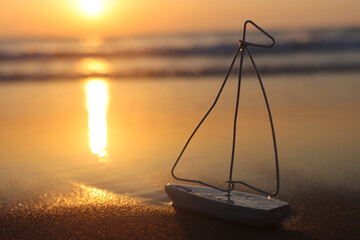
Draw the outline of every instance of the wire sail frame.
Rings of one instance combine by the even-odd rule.
[[[234,190],[235,184],[240,184],[265,195],[273,197],[278,194],[280,187],[279,171],[278,154],[274,126],[267,96],[258,69],[250,52],[248,47],[271,48],[275,43],[274,38],[253,22],[248,19],[244,24],[243,39],[239,41],[239,46],[235,52],[231,63],[224,80],[216,97],[213,103],[188,139],[173,166],[171,170],[172,176],[177,180],[188,182],[197,183],[212,188],[225,192],[230,196],[231,191]],[[276,190],[273,192],[269,192],[251,185],[243,181],[232,180],[233,168],[235,152],[236,138],[236,132],[237,120],[239,105],[241,81],[243,65],[243,60],[245,51],[247,53],[256,73],[263,95],[268,113],[272,136],[275,159],[276,179]],[[217,103],[227,82],[229,76],[232,70],[234,64],[240,52],[241,52],[240,59],[240,65],[238,77],[238,83],[236,103],[234,118],[233,133],[232,150],[230,166],[229,178],[226,182],[228,183],[228,188],[225,189],[217,187],[199,180],[186,179],[178,177],[173,173],[184,152],[199,128],[211,112]],[[251,43],[252,42],[246,42],[246,29],[248,24],[252,25],[271,40],[271,44],[267,45]]]

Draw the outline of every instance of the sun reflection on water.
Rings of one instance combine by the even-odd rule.
[[[109,97],[108,88],[108,83],[103,79],[92,79],[87,81],[85,85],[87,105],[88,115],[89,139],[89,144],[91,151],[99,157],[99,162],[110,162],[107,150],[107,114]]]
[[[88,75],[95,74],[105,74],[110,73],[112,72],[112,68],[110,64],[105,59],[97,58],[85,58],[83,59],[77,63],[76,68],[77,72]]]

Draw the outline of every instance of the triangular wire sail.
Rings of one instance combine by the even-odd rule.
[[[197,126],[190,136],[174,164],[171,171],[172,176],[177,180],[196,183],[219,190],[225,192],[229,195],[234,188],[234,184],[240,184],[259,192],[273,197],[278,194],[280,186],[278,157],[277,147],[273,122],[269,104],[263,84],[260,75],[253,58],[248,48],[249,47],[271,48],[275,43],[275,39],[253,22],[249,20],[244,23],[243,39],[239,41],[239,46],[236,50],[233,58],[224,80],[216,97],[213,103],[207,112]],[[277,183],[275,192],[271,193],[241,181],[232,180],[233,167],[235,152],[237,118],[239,105],[241,81],[244,55],[245,51],[247,53],[257,75],[264,98],[269,118],[272,134],[274,150],[275,159],[276,179]],[[228,183],[228,188],[224,189],[214,186],[199,180],[186,179],[175,176],[174,171],[177,165],[188,145],[197,131],[213,109],[217,103],[225,86],[239,52],[241,52],[240,61],[240,66],[238,78],[238,83],[236,103],[234,118],[233,134],[232,149],[229,178],[226,182]],[[246,42],[246,28],[248,24],[252,25],[271,40],[271,44],[268,45]]]

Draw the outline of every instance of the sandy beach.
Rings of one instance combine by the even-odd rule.
[[[289,82],[286,77],[268,77],[278,129],[281,182],[280,193],[277,198],[290,203],[293,215],[278,228],[257,228],[173,209],[164,191],[164,184],[173,181],[169,171],[188,132],[183,129],[191,129],[195,123],[194,118],[200,118],[219,85],[215,80],[191,81],[157,81],[111,82],[108,91],[111,97],[108,122],[109,133],[108,146],[111,157],[108,162],[89,151],[87,113],[84,107],[84,82],[58,82],[3,86],[1,96],[18,107],[2,114],[2,153],[0,175],[0,239],[235,239],[241,237],[245,239],[354,239],[359,236],[360,222],[360,201],[358,151],[358,112],[359,100],[356,94],[347,95],[359,86],[357,74],[312,76],[312,81],[301,81],[300,76]],[[242,108],[243,119],[239,126],[250,126],[240,131],[240,159],[235,167],[235,177],[247,179],[257,185],[270,189],[274,187],[271,143],[268,135],[268,126],[253,119],[264,119],[257,109],[263,103],[255,99],[256,82],[249,79],[246,83],[249,90],[243,94],[244,99],[249,99]],[[211,119],[180,167],[179,175],[196,176],[221,187],[226,178],[228,165],[224,159],[224,153],[228,153],[228,144],[218,144],[229,139],[227,134],[228,124],[218,130],[219,123],[232,113],[231,95],[227,91],[219,112]],[[319,94],[325,83],[328,91]],[[198,167],[207,159],[207,168]],[[28,113],[27,106],[38,106]],[[13,91],[17,91],[17,98],[11,98]],[[44,94],[33,97],[37,91]],[[28,114],[27,121],[21,119]],[[208,90],[200,91],[206,85]],[[290,95],[287,102],[282,100]],[[341,84],[336,80],[341,76]]]
[[[0,239],[236,239],[240,236],[244,239],[354,239],[359,236],[360,222],[360,216],[359,191],[349,189],[335,188],[326,188],[309,183],[306,179],[296,178],[301,181],[285,183],[284,188],[288,189],[278,197],[289,202],[292,208],[292,216],[280,226],[269,228],[254,227],[204,216],[180,210],[174,210],[168,203],[156,204],[140,199],[112,193],[105,190],[69,182],[55,182],[50,180],[33,183],[31,187],[16,190],[17,201],[3,201],[0,210]],[[5,196],[7,190],[2,186],[1,196]],[[291,184],[297,184],[293,191],[288,191]]]

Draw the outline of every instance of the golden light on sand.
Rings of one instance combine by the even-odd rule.
[[[83,0],[81,1],[82,9],[88,14],[93,15],[97,14],[101,11],[102,7],[102,0]]]
[[[101,79],[92,79],[87,81],[85,85],[87,105],[88,115],[89,141],[90,150],[99,157],[99,161],[104,162],[110,162],[108,155],[107,148],[107,113],[109,97],[108,88],[108,84],[105,80]]]

